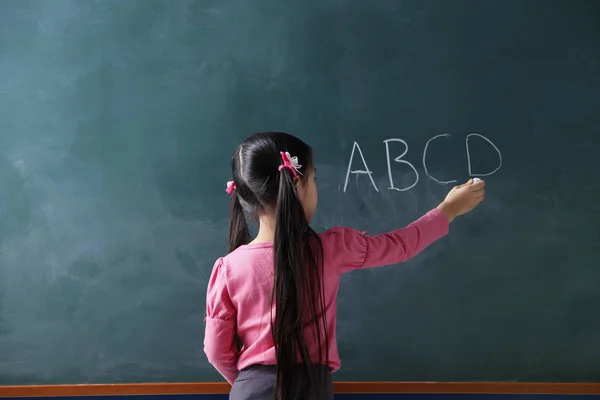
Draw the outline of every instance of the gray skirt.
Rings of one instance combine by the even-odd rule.
[[[230,400],[274,400],[274,391],[276,376],[276,367],[271,365],[255,365],[242,370],[239,374],[232,387],[229,397]],[[323,393],[317,395],[312,399],[305,400],[333,400],[333,387],[331,375],[329,368],[324,365],[315,365],[316,373],[323,374],[325,381],[325,387]]]

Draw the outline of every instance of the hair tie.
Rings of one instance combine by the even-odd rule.
[[[298,163],[298,158],[294,156],[295,157],[291,157],[289,152],[280,152],[281,157],[283,161],[283,164],[279,166],[279,171],[280,171],[285,168],[287,168],[291,170],[294,177],[296,177],[298,174],[301,175],[300,168],[303,166]]]
[[[230,195],[233,193],[236,188],[234,181],[228,181],[226,185],[226,192]]]

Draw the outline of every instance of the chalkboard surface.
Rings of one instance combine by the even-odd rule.
[[[221,380],[202,352],[205,289],[214,259],[226,253],[229,159],[236,144],[254,130],[282,130],[298,134],[316,149],[320,203],[314,225],[319,231],[340,224],[375,233],[405,225],[439,203],[454,181],[482,175],[489,184],[485,205],[453,224],[450,235],[407,264],[356,272],[344,277],[339,297],[338,339],[343,365],[335,380],[483,380],[600,381],[600,183],[597,168],[600,150],[600,6],[596,1],[561,1],[229,0],[178,1],[0,0],[0,384],[207,381]]]

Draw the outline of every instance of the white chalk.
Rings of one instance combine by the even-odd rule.
[[[476,184],[480,182],[482,180],[479,178],[474,178],[473,181],[474,184]]]

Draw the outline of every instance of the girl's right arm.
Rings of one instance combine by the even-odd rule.
[[[219,258],[216,262],[210,277],[208,285],[206,301],[205,333],[204,342],[204,350],[208,360],[229,383],[233,384],[239,372],[237,368],[237,363],[239,356],[239,352],[236,346],[236,319],[237,315],[236,310],[231,300],[228,288],[225,266],[222,258]]]
[[[332,228],[323,235],[324,246],[331,250],[327,252],[328,263],[338,266],[341,273],[347,272],[354,269],[381,266],[405,262],[419,253],[428,246],[448,233],[450,223],[458,216],[467,213],[478,205],[484,198],[484,182],[474,183],[470,181],[452,189],[443,203],[406,227],[387,233],[372,236],[368,236],[353,229],[345,228]]]

